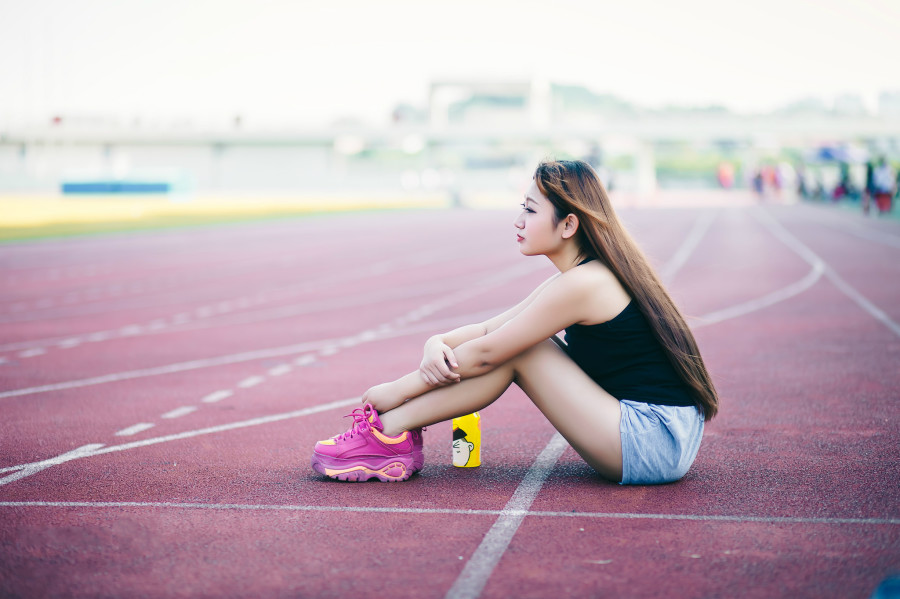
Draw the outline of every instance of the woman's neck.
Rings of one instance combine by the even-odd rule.
[[[560,272],[565,272],[578,265],[583,257],[583,253],[575,242],[564,244],[558,251],[552,254],[547,254],[547,256]]]

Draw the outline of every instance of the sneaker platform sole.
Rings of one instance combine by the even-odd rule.
[[[367,460],[360,459],[344,460],[315,453],[311,456],[311,467],[317,472],[336,480],[352,482],[360,482],[375,478],[383,482],[398,482],[407,480],[412,474],[421,468],[422,460],[415,459],[412,455],[391,457],[382,459],[374,458]]]

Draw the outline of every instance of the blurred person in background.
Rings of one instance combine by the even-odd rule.
[[[734,167],[730,163],[724,162],[717,167],[717,179],[721,188],[726,189],[732,189],[734,182]]]
[[[882,157],[877,168],[873,170],[873,192],[879,214],[888,214],[892,209],[892,204],[897,185],[897,174],[885,157]]]
[[[838,201],[844,198],[855,200],[857,194],[855,186],[852,181],[851,177],[849,164],[845,163],[841,163],[840,168],[840,178],[837,185],[834,190],[832,196],[834,201]]]
[[[874,165],[872,161],[867,161],[866,166],[866,174],[865,183],[862,200],[862,208],[864,214],[869,214],[871,201],[874,195]]]

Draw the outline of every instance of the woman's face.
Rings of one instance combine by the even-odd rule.
[[[555,208],[549,200],[542,194],[534,179],[525,195],[523,210],[514,223],[517,230],[517,240],[521,253],[525,255],[537,255],[551,253],[559,247],[562,241],[561,235],[558,229],[564,226],[564,221],[554,224]]]

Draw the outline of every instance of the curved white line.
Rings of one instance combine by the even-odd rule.
[[[668,262],[660,270],[660,277],[665,284],[671,284],[677,274],[693,253],[711,226],[716,217],[716,212],[703,212],[695,222],[687,237]]]
[[[762,297],[727,308],[708,313],[697,318],[697,322],[691,324],[692,330],[748,314],[796,296],[814,285],[821,277],[825,270],[825,266],[821,262],[814,265],[808,274],[802,279]]]
[[[841,291],[877,320],[883,324],[896,335],[900,337],[900,325],[839,276],[834,270],[809,248],[792,235],[786,228],[767,212],[762,211],[751,213],[778,238],[811,264],[822,264],[825,276]]]

